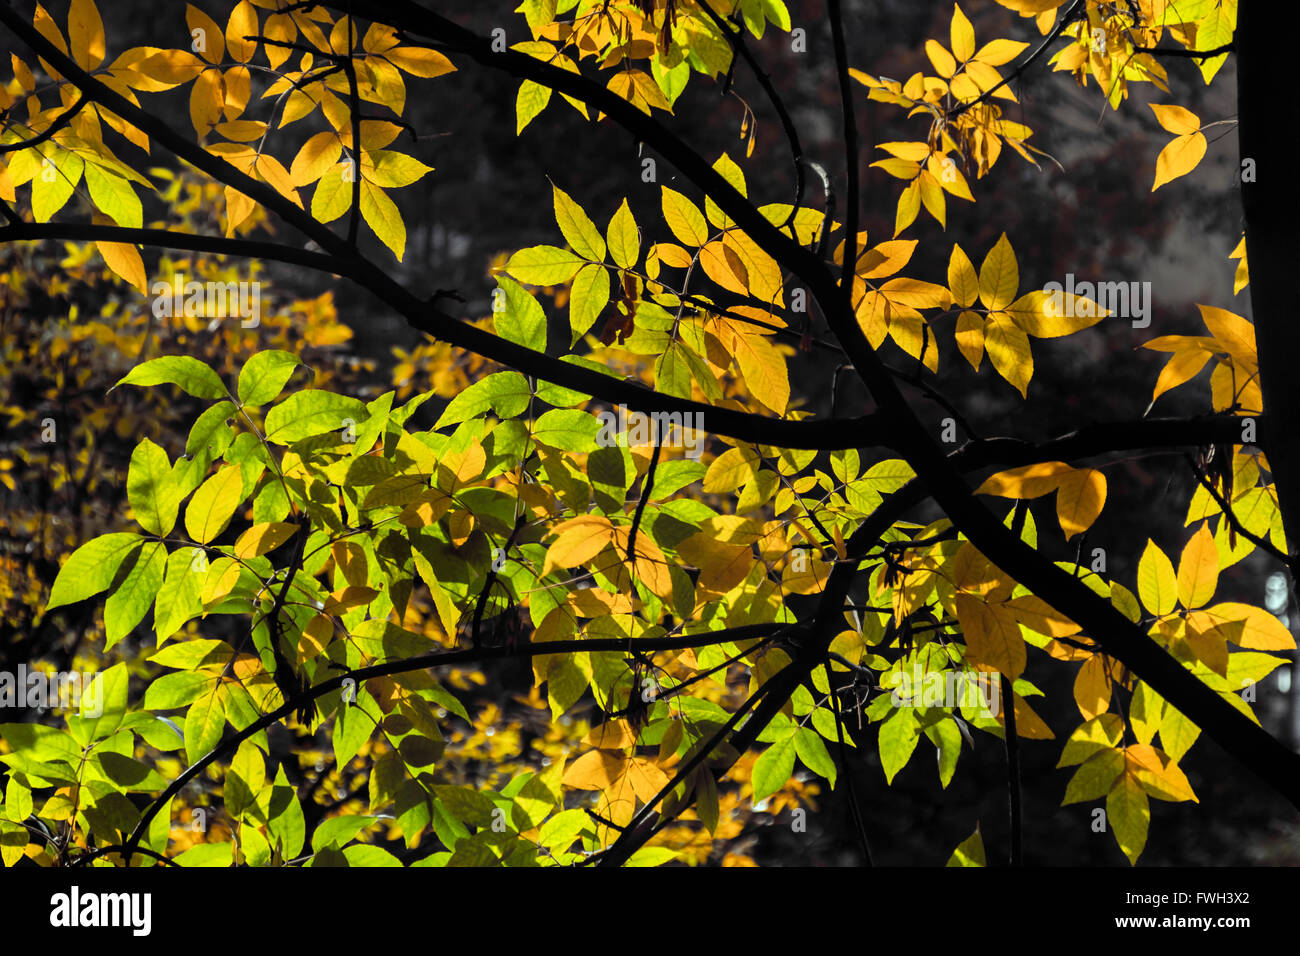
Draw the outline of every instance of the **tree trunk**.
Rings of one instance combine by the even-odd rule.
[[[1295,31],[1300,25],[1300,11],[1295,4],[1270,3],[1265,0],[1241,0],[1235,39],[1237,55],[1239,141],[1243,168],[1253,165],[1255,181],[1241,182],[1253,318],[1256,332],[1260,379],[1267,425],[1260,435],[1275,480],[1295,585],[1295,557],[1300,549],[1300,402],[1296,363],[1300,362],[1300,324],[1295,315],[1295,278],[1300,249],[1297,214],[1300,210],[1293,173],[1300,153],[1300,133],[1294,103]]]

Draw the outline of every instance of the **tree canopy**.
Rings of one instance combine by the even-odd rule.
[[[824,20],[800,22],[782,0],[526,0],[484,32],[417,0],[247,0],[169,5],[144,30],[158,46],[118,43],[94,0],[27,14],[0,4],[13,73],[0,87],[0,248],[4,249],[5,408],[22,450],[0,461],[0,480],[13,496],[3,598],[9,697],[0,675],[0,736],[0,853],[6,866],[516,866],[753,863],[744,835],[763,816],[795,827],[828,790],[846,788],[854,841],[871,861],[869,805],[849,772],[873,751],[887,785],[913,760],[933,760],[945,789],[977,746],[1004,752],[1010,845],[987,848],[972,818],[950,865],[1022,860],[1021,759],[1028,748],[1053,749],[1062,803],[1095,806],[1128,861],[1136,864],[1159,817],[1150,801],[1198,801],[1183,765],[1204,734],[1290,803],[1300,806],[1300,758],[1260,725],[1254,691],[1297,647],[1286,623],[1230,585],[1247,558],[1293,580],[1300,527],[1300,472],[1284,361],[1296,344],[1279,301],[1285,258],[1283,152],[1248,92],[1270,83],[1276,28],[1235,0],[1012,0],[944,6],[945,33],[924,40],[925,67],[898,81],[858,61],[842,0],[826,0]],[[1053,342],[1111,324],[1151,325],[1150,283],[1035,274],[1021,266],[1036,237],[1004,228],[983,196],[1011,164],[1055,165],[1037,130],[1054,117],[1017,97],[1019,79],[1035,71],[1067,74],[1097,108],[1159,125],[1163,147],[1132,159],[1152,193],[1189,174],[1214,148],[1212,127],[1240,123],[1242,240],[1221,265],[1256,305],[1199,304],[1200,334],[1151,334],[1144,348],[1167,356],[1144,415],[1106,423],[1059,419],[1034,440],[988,437],[970,425],[971,407],[935,383],[941,366],[974,380],[986,368],[1027,409],[1066,351]],[[410,194],[440,170],[412,116],[421,97],[470,73],[506,78],[514,97],[514,138],[547,123],[638,145],[617,204],[598,207],[582,178],[535,162],[522,194],[547,210],[548,236],[522,235],[490,263],[485,294],[440,288]],[[1156,516],[1100,543],[1088,536],[1115,495],[1112,465],[1133,453],[1157,479],[1180,467],[1196,476],[1176,548],[1156,544]],[[838,154],[805,151],[791,86],[763,57],[775,45],[831,62]],[[746,88],[732,150],[704,154],[677,104],[696,87]],[[392,363],[350,362],[341,350],[361,321],[334,300],[347,287],[409,327]],[[1239,117],[1204,119],[1188,108],[1186,81],[1215,84],[1230,56],[1239,58]],[[958,215],[988,222],[991,242],[964,246],[944,237]],[[759,136],[781,143],[781,195],[753,157]],[[892,233],[866,234],[867,192],[892,209]],[[1196,393],[1194,415],[1163,416],[1173,390]],[[868,143],[866,115],[909,138]],[[834,371],[810,381],[792,373],[809,356]],[[1116,552],[1132,552],[1135,576],[1112,571]],[[313,293],[279,290],[283,266]]]

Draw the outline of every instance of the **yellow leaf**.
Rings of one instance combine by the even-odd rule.
[[[1227,310],[1198,304],[1198,308],[1205,324],[1218,344],[1222,346],[1243,368],[1253,372],[1258,366],[1256,339],[1254,326],[1244,318]]]
[[[739,446],[728,450],[714,459],[707,470],[703,480],[703,490],[709,494],[728,494],[755,477],[757,472],[758,456],[754,450],[746,446]]]
[[[1108,313],[1097,304],[1084,296],[1075,295],[1068,300],[1063,290],[1056,293],[1050,293],[1043,290],[1034,290],[1020,297],[1006,307],[1006,311],[1027,334],[1041,338],[1051,338],[1065,336],[1096,324]]]
[[[1062,481],[1076,470],[1065,462],[1054,461],[1037,463],[1003,471],[992,475],[981,484],[975,493],[1022,499],[1033,499],[1050,493],[1058,487]]]
[[[790,386],[786,359],[768,339],[760,335],[737,334],[735,338],[734,355],[746,385],[753,397],[779,416],[784,415],[790,396]]]
[[[984,321],[978,314],[970,311],[961,311],[956,324],[955,337],[960,352],[973,368],[978,371],[982,362],[984,350]]]
[[[985,346],[991,361],[998,373],[1026,397],[1028,384],[1032,377],[1034,367],[1028,337],[1006,313],[995,313],[989,317],[985,329]]]
[[[1004,605],[1020,624],[1040,634],[1055,637],[1061,637],[1076,634],[1081,630],[1078,625],[1041,599],[1034,595],[1024,595],[1008,601]]]
[[[225,43],[223,34],[216,22],[206,13],[192,4],[186,3],[186,20],[191,33],[191,45],[208,64],[220,64],[224,59]]]
[[[435,50],[412,46],[400,46],[384,52],[383,56],[401,70],[422,78],[434,78],[455,71],[456,68],[445,55]]]
[[[1184,549],[1179,564],[1177,579],[1179,599],[1184,607],[1190,609],[1199,608],[1212,598],[1217,588],[1219,571],[1217,548],[1207,523],[1203,523]]]
[[[1153,391],[1152,402],[1166,392],[1185,383],[1198,374],[1213,356],[1212,352],[1196,349],[1173,353],[1161,372]]]
[[[1023,673],[1026,663],[1025,643],[1017,623],[1008,611],[965,593],[958,593],[955,599],[957,615],[967,643],[967,659],[972,663],[985,665],[995,669],[1013,679]]]
[[[1019,285],[1018,265],[1013,250],[1004,232],[998,241],[986,256],[981,266],[979,276],[979,299],[989,310],[1000,310],[1012,303]]]
[[[660,767],[651,760],[644,758],[634,758],[627,763],[626,774],[629,783],[636,795],[644,802],[648,803],[669,783],[669,779]]]
[[[859,256],[856,267],[857,274],[865,279],[883,278],[894,275],[907,265],[911,258],[919,240],[891,240],[880,244],[869,250],[865,251]]]
[[[625,198],[610,220],[607,230],[607,241],[610,255],[616,265],[623,269],[631,269],[636,265],[640,254],[640,232]]]
[[[561,523],[552,530],[559,534],[549,547],[544,560],[543,577],[557,568],[568,568],[580,566],[595,557],[608,544],[613,541],[615,529],[609,519],[598,515],[584,515]]]
[[[898,203],[896,214],[895,231],[894,235],[897,236],[914,222],[919,211],[921,203],[921,193],[919,180],[914,180],[903,190]]]
[[[716,240],[707,243],[699,252],[700,263],[708,277],[724,288],[742,295],[749,295],[747,270],[733,246],[721,240]]]
[[[1207,141],[1202,133],[1197,132],[1177,137],[1165,146],[1157,158],[1155,176],[1152,191],[1174,179],[1190,172],[1197,166],[1207,151]]]
[[[403,260],[406,237],[406,232],[403,220],[395,204],[384,190],[364,180],[361,184],[360,199],[360,207],[362,216],[376,234],[393,252],[399,261]]]
[[[1201,611],[1191,611],[1187,615],[1183,637],[1186,644],[1196,658],[1217,674],[1226,677],[1229,664],[1229,655],[1226,632],[1218,626],[1213,618]]]
[[[309,138],[293,159],[290,169],[290,178],[294,186],[301,187],[315,182],[320,179],[332,168],[338,166],[342,150],[342,145],[336,133],[328,130],[316,134]]]
[[[1228,638],[1242,648],[1264,651],[1277,650],[1292,650],[1296,648],[1295,638],[1276,616],[1261,608],[1237,602],[1223,602],[1207,609],[1205,613],[1217,622],[1219,627],[1228,633]],[[1240,631],[1231,626],[1240,622]]]
[[[1098,654],[1090,657],[1084,662],[1076,676],[1073,690],[1075,700],[1084,719],[1089,720],[1100,715],[1108,710],[1111,697],[1111,684],[1105,657]]]
[[[594,262],[603,262],[606,249],[605,242],[598,229],[581,206],[557,186],[553,186],[553,201],[556,220],[565,239],[576,253]]]
[[[234,588],[239,580],[241,568],[239,563],[228,557],[222,557],[212,562],[208,568],[201,591],[201,602],[206,606],[210,606],[225,598]]]
[[[1158,616],[1169,615],[1174,609],[1177,601],[1178,583],[1172,564],[1164,552],[1150,539],[1139,563],[1138,580],[1138,593],[1143,606],[1150,612]]]
[[[1186,776],[1170,757],[1148,744],[1134,744],[1124,749],[1129,772],[1140,783],[1147,794],[1157,799],[1174,802],[1188,801],[1199,802]]]
[[[1084,469],[1072,473],[1061,480],[1056,501],[1058,518],[1067,541],[1090,528],[1103,509],[1107,494],[1106,478],[1101,471],[1094,469]]]
[[[922,204],[930,214],[942,227],[946,227],[946,204],[941,186],[938,180],[929,169],[920,171],[917,181],[919,185]]]
[[[948,267],[947,280],[955,304],[964,309],[974,304],[978,295],[979,287],[977,275],[969,258],[959,245],[954,244]]]
[[[268,522],[255,525],[243,533],[236,542],[234,549],[235,558],[248,559],[268,553],[290,539],[297,530],[298,526],[290,522]]]
[[[1035,16],[1053,11],[1063,4],[1066,0],[997,0],[1001,5],[1017,12],[1026,17]]]
[[[1149,104],[1161,126],[1167,131],[1179,136],[1188,135],[1199,131],[1201,127],[1200,119],[1195,114],[1180,106],[1163,104]]]
[[[69,43],[72,59],[84,70],[91,71],[100,66],[105,56],[105,38],[102,20],[93,0],[72,0],[68,18]]]
[[[902,277],[896,277],[888,280],[880,286],[880,292],[894,303],[914,309],[927,308],[948,308],[951,304],[951,295],[946,286],[919,280]]]
[[[685,245],[695,247],[702,246],[708,239],[707,225],[703,214],[691,200],[682,194],[668,187],[662,187],[662,207],[664,218],[674,236]]]
[[[996,39],[987,43],[977,51],[976,58],[981,62],[996,67],[1004,64],[1015,58],[1029,46],[1027,42],[1005,39]]]
[[[950,26],[950,39],[953,55],[959,63],[963,63],[973,57],[975,53],[975,35],[971,23],[958,5],[954,3],[954,10]]]
[[[199,139],[204,138],[220,118],[225,102],[225,92],[223,78],[219,70],[209,69],[199,74],[193,85],[189,103],[191,120]]]
[[[627,758],[620,753],[597,749],[585,753],[566,767],[562,779],[564,786],[585,790],[604,790],[610,787],[614,781],[622,775]]]
[[[194,541],[203,544],[210,542],[225,529],[243,496],[243,481],[241,468],[237,465],[227,465],[209,478],[196,490],[187,507],[185,517],[186,530]]]
[[[147,294],[147,279],[144,265],[138,249],[133,244],[99,241],[96,245],[107,266],[114,272],[133,286],[140,290],[142,294]]]
[[[252,58],[259,43],[256,39],[244,39],[248,37],[256,37],[259,33],[258,17],[255,9],[248,0],[241,0],[234,9],[228,21],[225,36],[227,48],[231,57],[242,63],[248,63]]]
[[[1020,695],[1012,693],[1017,725],[1017,736],[1027,739],[1055,739],[1055,735],[1048,726]],[[999,722],[1006,723],[1001,711],[998,715]]]
[[[1142,785],[1130,771],[1122,773],[1107,795],[1106,806],[1106,816],[1118,844],[1133,865],[1145,846],[1150,816],[1149,803]],[[1005,4],[1009,0],[999,0]]]

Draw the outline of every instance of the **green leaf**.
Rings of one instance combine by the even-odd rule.
[[[351,205],[352,183],[348,176],[354,176],[352,161],[344,161],[336,165],[319,180],[312,197],[311,210],[312,217],[323,223],[332,222],[347,212]]]
[[[798,728],[794,739],[797,756],[810,770],[829,781],[833,790],[837,775],[836,764],[829,754],[820,736],[811,728],[804,726]]]
[[[398,859],[386,850],[372,844],[355,844],[345,848],[342,852],[351,867],[392,867],[401,868],[402,864]]]
[[[583,809],[570,809],[557,813],[542,824],[539,831],[538,840],[543,846],[556,853],[567,851],[577,837],[590,827],[590,819]]]
[[[219,650],[223,652],[220,656],[223,661],[233,657],[233,651],[227,642],[216,639],[199,639],[173,644],[156,652],[148,658],[151,662],[162,666],[186,670],[194,670],[201,664],[214,658],[213,652]]]
[[[474,383],[454,397],[435,424],[435,429],[459,423],[483,414],[490,409],[501,419],[514,418],[526,409],[532,396],[528,381],[522,374],[514,371],[504,371],[491,374]]]
[[[540,245],[522,249],[513,254],[506,265],[505,271],[520,282],[538,286],[560,285],[568,282],[587,261],[580,254],[548,245]]]
[[[529,124],[545,107],[549,102],[551,92],[550,88],[530,80],[524,80],[519,89],[516,101],[517,135],[521,133]]]
[[[310,436],[345,428],[349,424],[365,421],[369,413],[364,403],[354,398],[322,390],[307,389],[291,395],[268,412],[265,423],[267,441],[286,445]]]
[[[1131,773],[1124,773],[1107,795],[1106,806],[1106,817],[1118,844],[1129,860],[1131,865],[1135,864],[1146,843],[1150,817],[1148,798],[1139,781]]]
[[[603,266],[589,265],[582,268],[574,279],[571,289],[569,307],[572,343],[576,343],[594,324],[608,303],[610,295],[610,284],[607,270]]]
[[[47,142],[40,151],[43,155],[41,171],[32,179],[31,206],[34,220],[39,223],[47,222],[68,202],[81,178],[84,166],[83,160],[74,153],[61,149]],[[47,181],[45,171],[52,168],[53,176]],[[51,163],[49,167],[45,166],[46,158]]]
[[[218,679],[210,674],[188,671],[181,671],[174,673],[166,674],[151,681],[146,691],[143,706],[147,710],[173,710],[188,706],[200,697],[211,692]]]
[[[909,708],[895,709],[892,714],[881,723],[878,735],[878,745],[883,768],[887,781],[891,784],[895,775],[907,764],[915,749],[919,736],[919,727],[913,710]]]
[[[240,402],[245,405],[261,405],[276,399],[296,368],[302,364],[299,358],[291,353],[280,350],[266,350],[253,355],[245,364],[238,378],[237,392]]]
[[[325,847],[334,846],[342,847],[355,838],[357,833],[377,822],[380,818],[373,816],[344,815],[327,819],[320,824],[312,835],[311,845],[314,851],[318,852]]]
[[[792,726],[755,761],[751,778],[754,802],[759,803],[782,788],[792,775],[796,753],[796,729]]]
[[[46,610],[80,601],[99,593],[110,586],[124,561],[132,555],[143,539],[138,534],[122,532],[102,535],[84,544],[74,552],[60,570],[55,580]]]
[[[142,225],[142,207],[140,199],[128,181],[122,177],[90,162],[84,169],[85,180],[92,203],[122,227],[139,229]]]
[[[606,245],[598,229],[580,205],[553,183],[553,200],[556,220],[565,239],[576,253],[593,262],[603,262],[606,252]]]
[[[202,613],[201,592],[206,573],[206,557],[200,548],[180,548],[168,557],[164,581],[158,592],[155,603],[154,620],[156,639],[161,644],[187,622]]]
[[[1124,772],[1126,758],[1123,750],[1107,749],[1094,754],[1082,763],[1069,782],[1061,805],[1098,799],[1109,792],[1117,777]]]
[[[499,294],[494,296],[493,325],[498,335],[519,345],[538,351],[546,351],[547,325],[545,313],[532,294],[506,275],[498,276],[499,289],[504,293],[504,302]]]
[[[220,740],[225,723],[225,716],[219,692],[219,683],[214,683],[211,689],[200,696],[191,704],[187,713],[184,726],[185,748],[188,763],[192,764],[210,752]]]
[[[236,413],[235,404],[227,400],[223,400],[205,410],[195,421],[186,442],[186,455],[193,457],[206,450],[214,457],[225,453],[230,447],[234,438],[233,430],[226,423]],[[176,483],[177,493],[184,497],[185,490],[178,479]],[[248,435],[249,440],[257,441],[252,435]],[[173,467],[173,476],[179,477]]]
[[[970,836],[957,846],[946,865],[950,867],[986,867],[986,858],[980,830],[977,824],[976,830]]]
[[[138,365],[115,385],[131,384],[141,386],[152,386],[167,383],[176,385],[185,392],[199,398],[212,399],[225,398],[228,393],[220,378],[208,365],[190,356],[164,356]]]
[[[118,729],[126,712],[129,677],[126,664],[120,663],[98,673],[82,691],[78,715],[68,719],[70,733],[84,746],[107,737]]]
[[[535,423],[533,433],[535,440],[551,447],[578,453],[588,452],[596,448],[596,439],[601,429],[600,421],[588,412],[575,409],[553,409],[542,414]]]
[[[381,241],[392,250],[399,262],[403,259],[406,240],[406,229],[398,208],[384,190],[367,181],[362,181],[360,192],[360,206],[362,216]]]
[[[625,865],[629,867],[656,867],[678,858],[679,853],[666,847],[657,846],[655,847],[642,847],[630,856]]]
[[[607,238],[610,257],[621,269],[632,269],[640,258],[640,232],[625,198],[612,217],[607,230]]]
[[[106,650],[110,649],[132,631],[141,621],[154,601],[164,579],[167,551],[163,542],[145,541],[126,576],[110,594],[105,604]]]
[[[183,867],[229,867],[233,864],[234,854],[233,844],[226,842],[219,843],[200,843],[181,853],[173,859],[176,864]]]
[[[181,497],[180,491],[171,474],[171,464],[166,453],[148,438],[143,438],[132,453],[126,484],[127,496],[139,524],[149,533],[160,536],[167,536],[175,525]]]
[[[434,169],[414,157],[397,151],[384,149],[376,149],[365,152],[374,165],[368,168],[364,162],[362,168],[364,178],[377,186],[386,188],[403,187],[412,184]]]
[[[691,368],[683,354],[686,349],[680,342],[672,341],[655,363],[655,388],[658,392],[687,400],[691,399]]]

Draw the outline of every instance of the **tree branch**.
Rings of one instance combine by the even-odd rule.
[[[285,701],[280,707],[262,716],[216,746],[213,750],[185,769],[144,811],[132,832],[121,848],[128,867],[132,853],[140,852],[139,843],[152,820],[166,803],[217,759],[236,750],[242,742],[284,719],[301,707],[341,688],[346,680],[352,680],[358,688],[364,680],[434,667],[480,663],[487,660],[573,652],[627,651],[629,641],[624,638],[593,638],[532,643],[511,647],[441,650],[410,658],[385,662],[342,672]],[[690,635],[635,640],[634,646],[642,652],[694,648],[765,637],[790,625],[776,623],[751,625]]]

